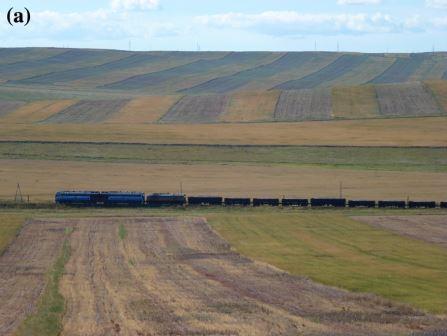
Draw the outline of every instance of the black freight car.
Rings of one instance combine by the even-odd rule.
[[[441,208],[447,208],[447,202],[441,202],[440,205]]]
[[[183,194],[158,193],[157,193],[153,193],[155,194],[148,195],[146,199],[146,205],[150,207],[157,207],[178,206],[182,206],[186,204],[186,196]]]
[[[250,206],[251,204],[251,199],[249,198],[225,198],[224,203],[227,206]]]
[[[364,200],[349,200],[348,203],[348,207],[353,208],[375,208],[376,206],[376,201]]]
[[[406,208],[406,202],[404,201],[379,201],[378,203],[378,207],[381,208],[399,208],[403,209]]]
[[[408,207],[411,208],[430,208],[432,209],[437,207],[436,202],[432,201],[411,201],[408,203]]]
[[[188,198],[188,204],[191,205],[204,205],[202,206],[209,205],[222,205],[223,201],[223,198],[218,196],[191,196],[189,197]]]
[[[346,199],[341,199],[319,198],[312,198],[311,201],[311,206],[314,207],[335,207],[342,208],[346,207],[347,201]]]
[[[279,199],[275,198],[254,198],[253,201],[253,205],[254,207],[265,206],[279,206],[280,202]]]
[[[308,207],[309,203],[309,200],[307,199],[299,199],[289,198],[286,198],[282,199],[282,206],[302,207]]]

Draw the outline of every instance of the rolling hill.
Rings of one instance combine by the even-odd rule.
[[[447,53],[395,54],[373,54],[318,52],[139,52],[108,50],[41,48],[17,48],[13,49],[0,49],[0,123],[175,123],[184,124],[230,122],[295,122],[317,120],[442,116],[447,114],[446,92],[447,88]]]

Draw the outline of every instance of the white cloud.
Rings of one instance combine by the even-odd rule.
[[[447,0],[426,0],[426,5],[429,7],[439,9],[447,9]]]
[[[126,11],[131,10],[152,10],[158,8],[159,4],[159,0],[112,0],[111,2],[111,6],[113,10],[117,11],[124,10]]]
[[[246,29],[255,31],[269,35],[291,35],[316,34],[337,34],[341,33],[352,34],[383,33],[395,32],[400,31],[406,28],[405,22],[397,19],[387,14],[380,13],[368,14],[361,13],[357,14],[309,14],[292,11],[270,11],[257,14],[230,13],[215,15],[201,16],[196,18],[196,22],[203,25],[220,28]]]
[[[337,4],[342,5],[374,5],[381,4],[382,2],[382,0],[337,0]]]

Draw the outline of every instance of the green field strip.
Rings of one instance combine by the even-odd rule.
[[[52,115],[43,121],[41,122],[48,124],[75,123],[100,123],[105,121],[113,115],[121,110],[130,100],[125,99],[119,100],[99,100],[79,101],[63,110]]]
[[[442,115],[443,112],[432,94],[422,82],[416,82],[412,83],[390,84],[375,85],[379,107],[379,114],[386,117],[435,116]]]
[[[360,66],[368,60],[369,56],[357,54],[347,54],[340,57],[330,64],[322,69],[316,72],[297,80],[293,80],[288,82],[283,83],[275,87],[275,89],[288,90],[311,89],[321,85],[326,82],[334,80]]]
[[[416,307],[435,313],[447,313],[447,250],[435,245],[404,237],[356,221],[339,214],[270,214],[246,214],[209,215],[208,219],[211,225],[220,234],[239,252],[253,259],[268,263],[296,275],[309,277],[313,280],[324,284],[343,288],[356,292],[374,293],[389,299],[410,304]]]
[[[370,85],[362,85],[364,86],[334,87],[332,88],[333,118],[349,119],[372,118],[376,118],[380,116],[378,103],[374,86]]]
[[[369,83],[376,84],[393,83],[406,82],[422,65],[426,60],[431,58],[433,54],[412,54],[408,57],[398,57],[392,66],[389,67],[386,71],[369,82]]]
[[[431,148],[427,147],[417,148],[356,147],[288,146],[257,146],[169,145],[117,144],[70,143],[55,142],[0,142],[0,159],[21,159],[106,162],[151,163],[182,164],[186,163],[193,164],[210,163],[275,165],[302,166],[306,165],[333,168],[340,168],[370,170],[405,171],[422,171],[447,172],[447,148]]]
[[[189,94],[210,93],[224,93],[233,91],[255,81],[260,81],[275,75],[281,72],[292,71],[301,65],[307,63],[315,57],[315,53],[307,52],[308,53],[301,52],[303,53],[287,53],[270,63],[236,73],[232,75],[217,78],[182,91],[181,92]]]
[[[184,77],[198,75],[212,71],[222,67],[230,66],[235,64],[240,66],[242,64],[249,66],[258,62],[262,62],[262,60],[269,56],[267,53],[257,52],[242,52],[236,53],[232,52],[220,58],[209,60],[199,60],[192,63],[154,73],[140,75],[126,80],[108,85],[104,86],[107,88],[122,89],[133,89],[143,87],[157,86],[167,81]]]
[[[351,86],[367,83],[382,73],[394,63],[395,59],[390,57],[376,56],[370,56],[367,61],[362,64],[362,66],[355,68],[341,76],[331,81],[325,81],[321,86],[325,87],[341,85],[342,86]]]
[[[6,65],[0,66],[0,75],[12,83],[20,84],[21,79],[29,78],[56,71],[82,67],[83,66],[95,65],[100,64],[121,58],[126,56],[126,52],[120,51],[103,51],[84,49],[71,49],[64,52],[44,59],[36,60],[24,61]]]
[[[25,221],[26,215],[16,214],[2,213],[0,216],[0,255],[2,255],[5,250],[13,241],[18,234],[21,228]]]

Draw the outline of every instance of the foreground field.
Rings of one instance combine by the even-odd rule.
[[[409,334],[415,331],[442,329],[445,321],[401,305],[383,300],[371,295],[354,294],[338,289],[317,284],[303,277],[295,277],[267,265],[255,262],[234,252],[226,242],[212,231],[202,218],[135,218],[107,218],[39,220],[28,223],[15,243],[0,260],[6,266],[1,269],[3,277],[11,271],[16,275],[7,282],[10,290],[1,292],[2,301],[8,304],[0,306],[0,330],[4,336],[12,334],[24,317],[25,305],[31,313],[38,298],[34,295],[41,284],[42,272],[59,255],[64,237],[68,237],[71,248],[71,255],[60,283],[60,290],[65,300],[66,309],[61,326],[61,335],[173,335],[308,335],[352,335],[365,334],[384,335]],[[26,267],[27,272],[39,270],[30,284],[17,281],[30,275],[17,272],[17,267]],[[414,245],[423,252],[436,252],[440,259],[444,257],[438,250]],[[30,293],[22,300],[15,299],[18,293]],[[436,273],[433,261],[427,271]],[[248,222],[242,222],[242,233]],[[272,254],[276,255],[274,246],[270,246]],[[30,328],[27,334],[36,334]],[[229,233],[221,227],[220,232]],[[27,248],[20,247],[27,243]]]
[[[340,182],[343,184],[342,192],[344,197],[355,199],[394,199],[431,200],[442,201],[447,200],[447,172],[387,171],[336,169],[307,166],[256,164],[163,164],[55,161],[35,160],[0,160],[0,179],[2,186],[0,197],[4,200],[12,200],[16,192],[17,182],[21,184],[23,195],[29,195],[31,201],[53,201],[55,192],[59,190],[140,190],[146,192],[178,192],[182,182],[182,191],[190,195],[208,195],[262,197],[338,197],[340,193]]]
[[[87,124],[83,125],[69,124],[52,125],[38,124],[0,124],[0,141],[37,141],[108,142],[157,144],[201,144],[248,145],[262,145],[363,146],[421,146],[425,147],[438,146],[445,147],[447,143],[447,117],[432,117],[430,118],[413,118],[360,120],[292,123],[224,124],[182,125],[137,124],[131,125],[109,124]]]
[[[372,225],[379,228],[383,228],[402,235],[422,240],[431,243],[438,244],[443,247],[447,248],[447,216],[439,216],[433,215],[431,216],[378,216],[356,217],[354,218],[356,219]]]
[[[241,253],[255,259],[274,265],[295,275],[305,275],[316,281],[326,284],[345,288],[357,292],[373,292],[394,300],[403,301],[428,310],[445,314],[447,305],[447,249],[416,240],[399,236],[384,230],[377,229],[371,226],[335,213],[331,214],[318,212],[298,215],[288,214],[217,215],[208,217],[212,226]],[[419,222],[418,215],[412,221]]]

